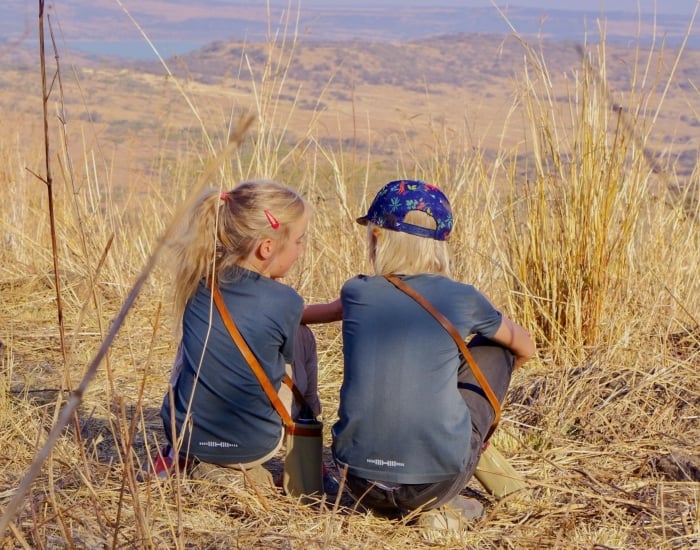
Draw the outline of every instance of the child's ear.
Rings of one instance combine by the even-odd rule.
[[[371,236],[369,244],[369,257],[371,262],[374,262],[376,259],[376,251],[378,238],[381,234],[381,230],[375,226],[371,230]]]
[[[274,243],[272,239],[268,238],[262,241],[258,246],[258,253],[261,259],[265,260],[269,259],[272,254],[274,250]]]

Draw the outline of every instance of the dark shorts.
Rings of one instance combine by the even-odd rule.
[[[427,510],[441,506],[460,493],[474,473],[480,457],[484,439],[493,421],[495,414],[486,396],[473,375],[467,363],[463,361],[458,372],[458,385],[461,394],[470,410],[472,422],[472,429],[470,445],[470,454],[466,470],[445,481],[425,484],[396,484],[373,481],[347,474],[346,485],[353,497],[365,506],[388,513],[406,513],[419,508]],[[509,350],[492,341],[476,335],[469,343],[468,347],[499,401],[503,402],[512,376],[514,361],[514,356]]]

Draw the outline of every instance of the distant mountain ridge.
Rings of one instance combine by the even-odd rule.
[[[298,14],[295,7],[289,12],[280,7],[280,2],[273,2],[268,25],[266,9],[258,1],[201,0],[196,3],[183,0],[169,0],[170,9],[163,10],[164,3],[153,0],[142,0],[129,7],[131,15],[155,43],[163,48],[165,55],[181,54],[216,41],[265,41],[271,33],[282,32],[286,23],[290,34],[298,22],[298,40],[321,42],[350,40],[400,42],[437,36],[465,33],[512,34],[516,33],[529,40],[565,40],[598,42],[602,28],[607,42],[647,44],[654,40],[677,46],[686,35],[691,7],[687,15],[658,15],[610,12],[601,17],[597,4],[589,8],[583,2],[580,10],[548,10],[510,6],[503,12],[507,20],[492,7],[474,7],[448,6],[418,7],[409,5],[384,7],[310,4],[307,8],[303,3]],[[123,10],[114,2],[107,0],[65,0],[47,11],[61,27],[61,36],[71,48],[88,53],[146,59],[155,58],[146,42]],[[11,0],[3,9],[3,17],[0,21],[0,48],[12,43],[35,43],[37,15],[33,4]],[[700,33],[689,34],[688,47],[700,49]]]

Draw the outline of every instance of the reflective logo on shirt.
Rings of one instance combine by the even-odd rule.
[[[365,462],[378,466],[383,466],[395,468],[398,467],[405,467],[405,463],[397,461],[392,459],[388,460],[367,458]]]
[[[199,442],[199,446],[208,447],[234,448],[238,448],[236,447],[240,446],[236,443],[225,442],[209,441],[203,441]]]

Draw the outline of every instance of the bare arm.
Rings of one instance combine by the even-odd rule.
[[[342,320],[342,304],[339,298],[332,302],[320,304],[313,304],[305,306],[301,320],[301,324],[308,324],[327,323]]]
[[[519,367],[534,355],[536,351],[535,345],[528,331],[508,318],[503,316],[501,324],[497,331],[491,339],[496,342],[510,349],[515,356],[515,368]]]

